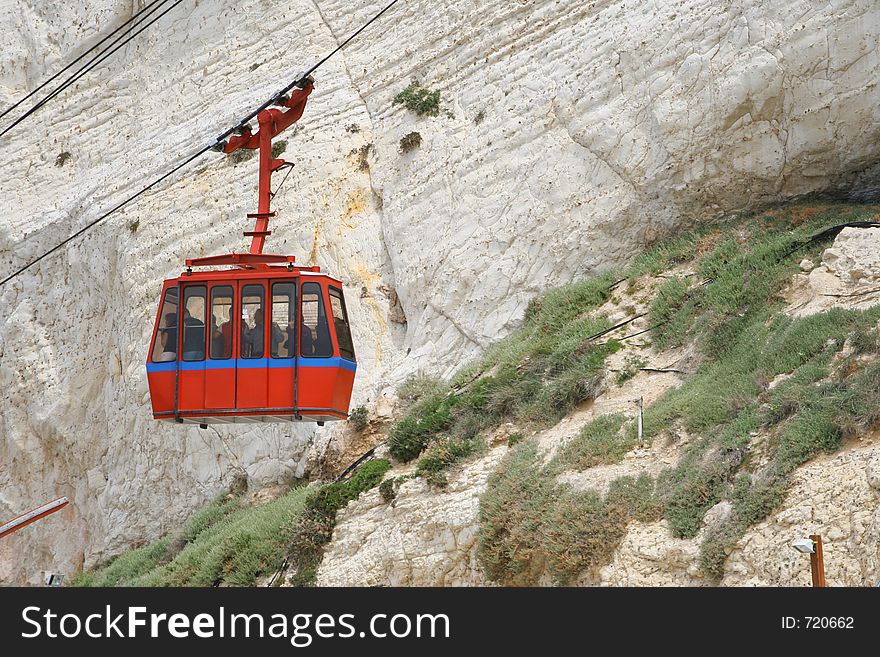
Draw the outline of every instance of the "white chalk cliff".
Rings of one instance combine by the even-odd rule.
[[[874,0],[677,1],[455,0],[444,2],[404,0],[317,73],[318,85],[284,155],[297,165],[279,196],[268,251],[292,253],[341,277],[346,285],[360,363],[354,401],[365,402],[418,367],[447,373],[514,327],[534,293],[620,262],[670,229],[812,190],[849,190],[858,174],[880,161],[880,8]],[[179,273],[184,258],[239,250],[255,203],[256,161],[235,165],[213,153],[0,289],[0,518],[11,517],[59,494],[71,497],[68,509],[0,542],[0,582],[37,582],[41,570],[71,572],[174,527],[243,469],[257,485],[301,476],[314,436],[324,442],[335,429],[293,426],[221,428],[218,433],[156,424],[149,411],[144,365],[161,280]],[[38,114],[0,139],[0,274],[6,274],[66,237],[206,143],[324,54],[386,3],[333,0],[187,0]],[[3,0],[0,13],[0,107],[18,99],[143,5],[143,0],[90,0],[74,3]],[[413,79],[442,92],[443,113],[422,119],[391,101]],[[398,141],[413,130],[422,134],[422,146],[402,155]]]

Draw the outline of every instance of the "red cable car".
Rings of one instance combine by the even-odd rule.
[[[258,113],[259,131],[253,135],[247,125],[217,149],[229,154],[239,148],[260,149],[259,212],[247,216],[256,220],[255,230],[243,233],[252,239],[249,253],[237,253],[186,260],[186,270],[180,277],[165,280],[146,365],[154,419],[206,425],[210,423],[314,421],[321,425],[326,421],[347,419],[356,366],[356,361],[341,281],[320,272],[320,267],[296,267],[294,256],[262,254],[270,218],[276,215],[270,211],[272,173],[291,164],[271,156],[271,139],[300,118],[314,83],[309,79],[304,87],[275,102],[286,110],[266,109]]]

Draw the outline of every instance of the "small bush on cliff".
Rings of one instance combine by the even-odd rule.
[[[616,378],[616,382],[619,386],[623,384],[636,376],[642,368],[646,367],[647,361],[639,356],[627,356],[624,366],[617,374]]]
[[[399,145],[399,149],[402,154],[406,154],[419,147],[422,142],[422,137],[420,133],[416,132],[410,132],[400,139]]]
[[[278,499],[261,506],[240,508],[203,531],[170,562],[149,574],[135,581],[134,585],[153,586],[210,586],[222,583],[234,586],[253,586],[258,576],[276,571],[283,560],[286,547],[285,530],[295,522],[304,509],[308,488],[299,488]]]
[[[626,416],[620,413],[598,416],[583,428],[578,435],[563,446],[554,459],[555,464],[564,469],[584,470],[602,463],[613,463],[621,460],[626,453],[635,447],[635,442],[626,432],[622,431]]]
[[[107,566],[75,578],[74,585],[99,586],[211,586],[221,584],[236,586],[253,586],[258,576],[275,571],[282,563],[285,553],[287,535],[304,507],[308,491],[303,487],[261,506],[244,506],[241,495],[223,494],[213,503],[195,514],[176,538],[166,537],[152,544],[121,555]]]
[[[650,307],[650,315],[651,325],[655,327],[651,335],[657,349],[680,346],[683,342],[692,322],[697,303],[696,292],[690,290],[687,280],[679,277],[673,277],[665,282],[660,288]],[[701,287],[695,289],[701,292]]]
[[[369,413],[366,407],[362,405],[353,409],[349,416],[349,420],[355,430],[359,432],[365,430],[369,423]]]
[[[228,155],[228,160],[233,166],[253,159],[256,155],[256,149],[251,149],[239,148]]]
[[[195,512],[186,525],[182,533],[182,538],[187,544],[196,540],[200,534],[215,525],[231,513],[240,508],[241,499],[239,495],[228,493],[219,496],[209,505]]]
[[[445,486],[447,482],[445,473],[451,466],[481,450],[484,444],[475,438],[446,438],[435,443],[428,447],[419,460],[416,469],[416,475],[424,477],[429,483],[438,486]]]
[[[385,502],[391,502],[396,496],[396,480],[392,477],[382,481],[379,487],[380,495]]]
[[[418,373],[407,378],[397,389],[397,394],[400,400],[408,407],[424,399],[435,395],[439,393],[444,393],[448,391],[448,385],[442,380],[422,373]]]
[[[285,152],[288,145],[288,140],[276,140],[272,145],[271,154],[272,158],[277,159]]]
[[[324,545],[330,541],[335,524],[337,512],[362,493],[379,485],[390,466],[389,461],[380,459],[367,462],[358,467],[349,479],[322,486],[317,491],[310,494],[305,504],[305,508],[293,530],[288,550],[289,559],[297,571],[292,583],[299,586],[311,585],[314,581],[318,566],[322,558]]]
[[[70,581],[70,586],[108,587],[126,585],[159,566],[165,556],[171,539],[166,537],[148,545],[127,552],[114,559],[110,563],[91,572],[84,572],[79,574]]]
[[[388,441],[389,451],[395,459],[406,462],[418,456],[425,448],[430,440],[441,431],[445,431],[451,424],[451,408],[454,402],[450,400],[450,395],[440,389],[430,393],[415,402],[405,417],[391,428]]]
[[[393,105],[403,104],[406,108],[420,116],[435,116],[439,115],[440,109],[440,91],[428,89],[416,83],[411,83],[408,87],[397,95],[393,101]]]
[[[596,571],[609,561],[625,532],[628,506],[626,501],[639,499],[639,495],[624,496],[621,492],[605,501],[593,491],[578,492],[556,483],[553,469],[541,466],[535,441],[524,441],[510,451],[497,471],[490,477],[489,486],[480,503],[480,534],[477,553],[478,559],[488,577],[505,585],[524,586],[537,584],[546,570],[558,585],[570,584],[583,574]]]

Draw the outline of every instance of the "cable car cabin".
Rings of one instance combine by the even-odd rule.
[[[247,422],[347,420],[356,362],[341,282],[319,272],[319,267],[293,267],[293,256],[251,256],[260,259],[274,258],[287,260],[287,267],[262,266],[253,268],[191,272],[165,281],[148,357],[147,368],[154,419],[197,424]],[[226,258],[248,258],[246,254],[200,259],[201,264]]]
[[[320,272],[320,267],[296,267],[294,256],[263,254],[270,218],[277,214],[270,209],[272,174],[294,165],[272,156],[272,138],[300,118],[315,81],[307,75],[289,95],[281,94],[270,103],[284,109],[269,109],[267,104],[256,114],[260,130],[254,134],[248,122],[241,122],[227,142],[220,137],[212,149],[229,154],[241,149],[259,150],[258,212],[246,216],[256,220],[254,229],[243,234],[252,239],[249,253],[237,253],[186,260],[187,271],[178,278],[165,280],[148,356],[147,369],[154,419],[200,424],[246,422],[347,420],[356,362],[341,282]],[[234,269],[192,270],[229,265]]]

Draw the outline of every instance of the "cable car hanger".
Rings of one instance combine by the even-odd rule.
[[[257,115],[259,130],[254,134],[249,123],[242,123],[228,141],[218,139],[211,149],[228,154],[241,149],[257,149],[259,156],[258,208],[256,213],[250,213],[246,216],[255,220],[254,230],[244,232],[244,236],[252,238],[249,253],[205,257],[186,260],[187,273],[192,273],[192,267],[227,265],[234,265],[243,269],[264,268],[273,263],[287,263],[289,271],[293,269],[294,256],[286,256],[263,254],[266,238],[272,234],[268,229],[270,218],[276,216],[270,206],[273,195],[271,188],[271,178],[273,173],[284,168],[292,168],[295,164],[272,157],[272,139],[302,117],[308,97],[314,89],[314,78],[310,75],[299,78],[297,84],[301,85],[289,94],[279,94],[271,103],[287,109],[262,109]]]

